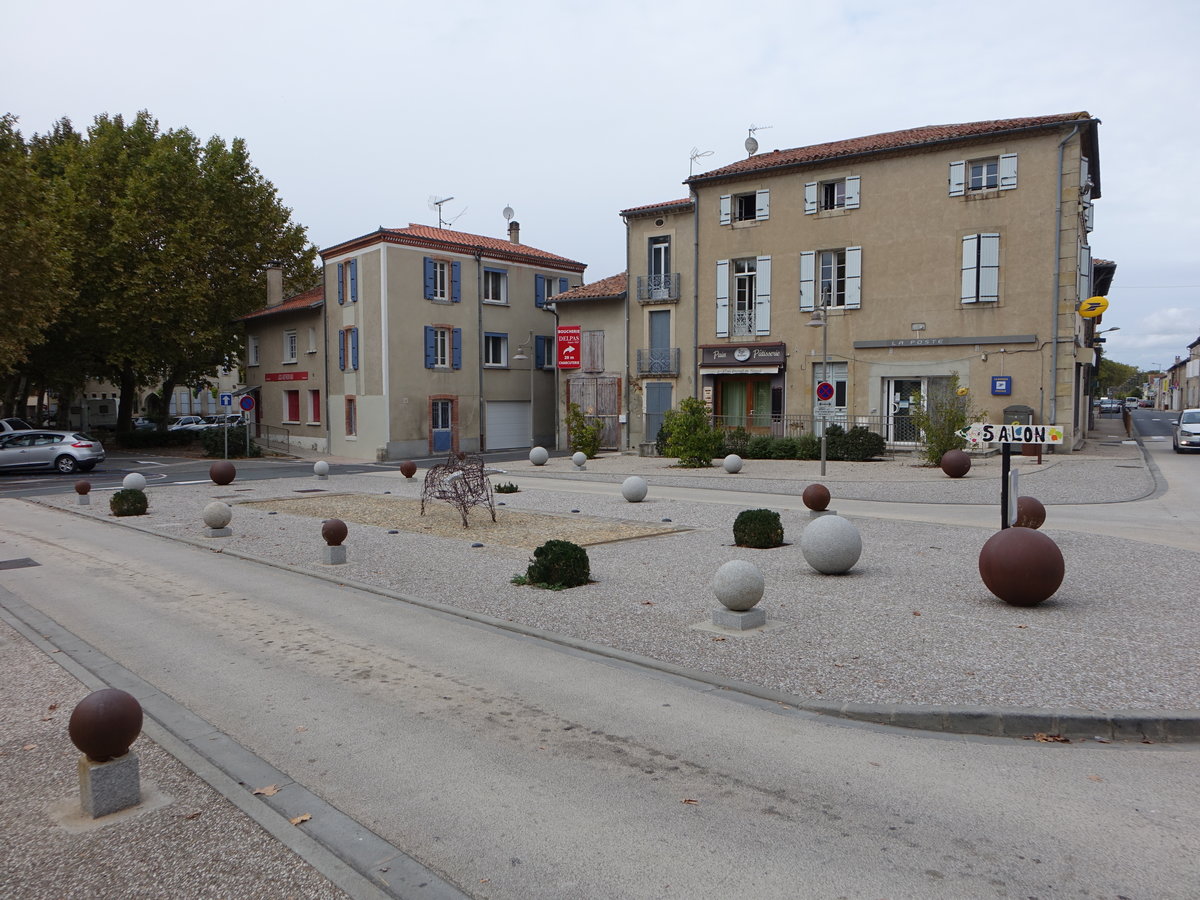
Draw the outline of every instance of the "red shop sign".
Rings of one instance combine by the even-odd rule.
[[[264,380],[268,382],[307,381],[308,375],[307,371],[293,371],[295,372],[267,373]]]
[[[581,325],[559,325],[557,329],[557,365],[559,369],[581,368]]]

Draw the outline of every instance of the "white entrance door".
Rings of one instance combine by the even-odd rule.
[[[497,401],[486,401],[486,450],[498,450],[531,447],[531,429],[530,406],[528,402]]]

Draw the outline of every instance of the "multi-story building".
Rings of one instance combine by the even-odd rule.
[[[518,223],[510,222],[507,240],[412,224],[406,228],[382,229],[323,249],[325,293],[324,338],[329,349],[328,397],[330,454],[363,459],[400,459],[453,451],[497,450],[552,442],[554,433],[554,320],[547,306],[549,298],[580,284],[585,264],[520,243]]]

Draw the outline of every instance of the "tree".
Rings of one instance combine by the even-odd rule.
[[[1103,395],[1115,395],[1119,389],[1126,388],[1140,381],[1138,368],[1134,366],[1122,364],[1102,356],[1098,370],[1097,378],[1098,394]]]
[[[668,456],[678,457],[680,466],[692,468],[710,467],[713,459],[719,452],[723,442],[722,431],[712,423],[711,414],[703,402],[694,397],[685,397],[677,409],[667,410],[664,414],[663,429],[667,434],[665,450]]]

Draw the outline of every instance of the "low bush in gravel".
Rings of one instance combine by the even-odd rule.
[[[779,513],[768,509],[745,510],[738,514],[733,526],[734,541],[737,546],[764,549],[782,546],[784,532]]]
[[[126,516],[145,515],[148,509],[148,499],[142,490],[127,488],[116,491],[110,499],[110,510],[114,516],[122,517]]]
[[[503,482],[495,485],[494,490],[495,493],[506,494],[519,492],[519,486],[511,482]]]
[[[550,540],[534,550],[534,556],[524,576],[515,576],[511,582],[515,584],[525,584],[555,590],[559,590],[587,584],[590,580],[590,565],[586,549],[569,541]]]

